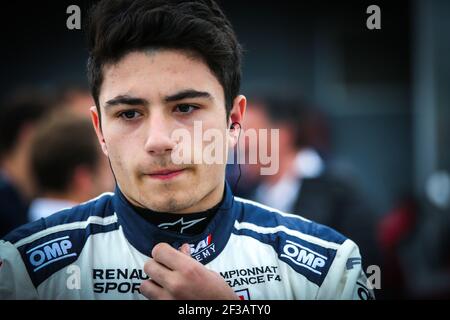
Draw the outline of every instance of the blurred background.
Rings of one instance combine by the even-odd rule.
[[[359,244],[365,266],[378,265],[381,271],[381,289],[376,291],[377,298],[450,298],[450,59],[450,2],[443,0],[387,1],[323,1],[311,3],[304,1],[224,1],[220,2],[231,22],[245,51],[244,57],[242,91],[249,99],[247,118],[241,128],[280,128],[280,173],[274,176],[259,176],[260,164],[228,167],[228,180],[233,183],[242,172],[235,193],[283,210],[290,211],[335,228]],[[17,225],[114,189],[114,182],[107,162],[101,155],[92,129],[87,135],[88,108],[93,104],[87,88],[85,69],[87,54],[83,30],[67,30],[67,6],[75,4],[81,8],[82,24],[91,1],[69,1],[63,0],[5,4],[1,8],[0,93],[0,144],[1,168],[0,191],[0,237]],[[377,4],[381,10],[381,30],[369,30],[366,26],[367,6]]]

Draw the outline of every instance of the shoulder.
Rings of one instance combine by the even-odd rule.
[[[250,200],[235,197],[235,201],[240,205],[242,214],[235,220],[233,234],[250,237],[273,247],[280,260],[288,264],[291,268],[319,286],[321,285],[336,259],[347,259],[342,254],[355,245],[352,241],[332,228],[306,219],[299,215],[286,213]]]
[[[111,205],[112,193],[105,193],[96,198],[72,208],[61,211],[50,216],[24,225],[13,231],[3,238],[4,243],[8,243],[16,248],[21,257],[34,284],[38,285],[52,274],[73,262],[77,259],[87,240],[92,234],[109,232],[118,229],[117,217]]]
[[[295,235],[299,237],[307,239],[314,243],[321,244],[335,248],[344,243],[347,239],[345,236],[331,228],[307,219],[297,214],[287,213],[251,200],[235,197],[235,201],[242,206],[242,214],[235,224],[235,228],[240,229],[245,228],[249,228],[262,233],[267,233],[280,232]]]
[[[113,193],[105,193],[93,199],[81,204],[68,209],[63,210],[49,216],[24,225],[14,230],[5,236],[3,240],[10,242],[17,247],[19,247],[26,243],[33,242],[33,239],[38,239],[45,236],[64,231],[75,230],[92,223],[95,224],[101,224],[105,218],[113,214],[110,204]]]

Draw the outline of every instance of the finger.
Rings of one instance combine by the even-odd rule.
[[[160,286],[152,280],[146,280],[141,283],[141,284],[139,288],[140,293],[146,297],[146,298],[154,300],[167,300],[171,299],[169,292]]]
[[[168,268],[172,270],[181,270],[188,264],[192,263],[194,260],[189,257],[185,254],[175,249],[166,243],[159,243],[154,247],[152,251],[152,255],[153,259],[162,264]]]
[[[169,281],[172,279],[171,274],[173,271],[169,269],[163,265],[153,259],[149,259],[144,265],[144,272],[155,282],[160,286],[165,288],[169,285]]]
[[[190,257],[191,257],[191,249],[189,245],[189,244],[186,243],[182,245],[179,249],[180,251]]]

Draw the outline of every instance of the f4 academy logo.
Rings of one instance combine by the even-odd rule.
[[[35,272],[48,265],[66,258],[72,257],[78,255],[69,251],[72,247],[72,243],[69,239],[69,236],[64,236],[66,237],[57,238],[36,246],[26,252],[30,264],[34,267],[33,271]]]
[[[191,256],[195,258],[196,260],[201,262],[202,261],[207,258],[211,257],[216,252],[215,248],[215,244],[212,241],[212,236],[210,233],[206,238],[200,241],[196,244],[190,244],[191,252]]]

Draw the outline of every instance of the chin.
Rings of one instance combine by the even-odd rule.
[[[189,206],[189,199],[182,199],[185,197],[175,195],[171,192],[159,192],[157,198],[145,199],[145,203],[148,208],[155,211],[164,212],[175,212],[183,209],[187,206]]]
[[[164,201],[166,202],[156,203],[152,203],[152,204],[149,208],[154,211],[161,212],[165,212],[174,213],[178,211],[183,209],[183,206],[180,208],[179,202],[175,201]]]

